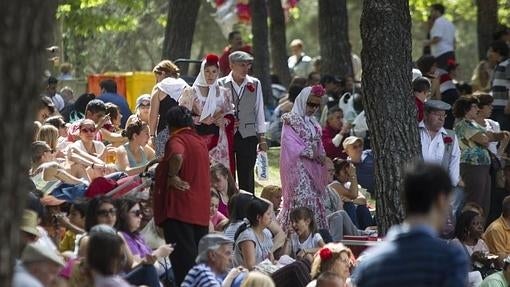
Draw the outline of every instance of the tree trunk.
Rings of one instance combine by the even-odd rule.
[[[363,102],[371,137],[372,148],[376,159],[375,170],[376,183],[377,219],[380,234],[385,234],[389,227],[402,221],[404,214],[400,195],[403,177],[403,169],[406,164],[420,157],[420,145],[416,117],[416,109],[411,89],[411,73],[412,69],[411,46],[411,21],[408,0],[380,0],[378,1],[363,1],[363,8],[361,18],[361,28],[362,48],[361,55],[363,71],[362,82],[364,96]]]
[[[322,60],[321,69],[321,74],[329,74],[344,77],[348,75],[353,75],[351,52],[351,48],[348,35],[348,28],[347,5],[346,0],[319,0],[319,11],[318,15],[319,21],[319,38],[320,52]]]
[[[288,86],[290,82],[290,73],[287,62],[288,57],[287,50],[285,28],[285,21],[284,12],[280,1],[268,1],[269,8],[270,22],[271,55],[272,57],[273,72],[277,75],[284,86]]]
[[[163,51],[162,55],[163,59],[175,60],[179,58],[187,59],[190,57],[194,31],[198,13],[201,4],[201,0],[169,0],[167,21],[163,46]],[[188,65],[179,66],[182,74],[187,74],[188,69]]]
[[[250,0],[250,8],[252,16],[253,53],[254,58],[253,67],[253,74],[261,81],[263,94],[265,103],[272,99],[272,94],[269,64],[270,64],[268,41],[268,26],[267,22],[268,16],[266,4],[266,0]]]
[[[493,34],[497,32],[498,26],[498,0],[476,0],[477,12],[477,26],[478,48],[479,59],[482,60],[486,58],[487,52],[489,46],[493,40]]]
[[[57,0],[46,0],[43,5],[37,0],[30,1],[3,1],[0,7],[0,28],[3,40],[0,44],[0,122],[3,140],[0,155],[0,280],[0,286],[11,286],[11,282],[14,260],[18,255],[20,217],[25,204],[27,189],[26,183],[31,160],[30,147],[32,140],[33,123],[41,89],[44,68],[48,66],[48,55],[45,48],[51,45],[50,41],[53,35]]]

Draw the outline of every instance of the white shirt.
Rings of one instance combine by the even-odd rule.
[[[446,129],[442,128],[437,132],[434,138],[431,138],[429,133],[425,127],[424,121],[419,123],[419,129],[421,141],[422,151],[422,155],[425,162],[438,164],[441,165],[443,158],[445,146],[443,138],[443,135],[447,135]],[[451,157],[448,170],[453,186],[457,186],[460,180],[460,156],[461,154],[459,146],[457,137],[455,135],[452,142],[453,146]]]
[[[55,107],[58,111],[60,111],[65,107],[65,103],[61,95],[57,93],[56,93],[51,99]]]
[[[256,133],[266,133],[266,128],[264,110],[264,104],[263,99],[262,88],[260,82],[255,78],[247,75],[243,82],[239,85],[233,80],[231,71],[225,78],[225,83],[231,82],[234,92],[232,96],[234,101],[237,96],[242,97],[245,88],[248,83],[254,84],[256,83],[258,85],[256,89],[255,116],[256,124]]]
[[[447,52],[454,51],[455,35],[455,29],[454,25],[443,16],[441,16],[435,20],[430,33],[430,38],[439,37],[440,41],[437,43],[431,45],[431,52],[432,56],[437,57]]]
[[[288,58],[288,66],[292,76],[297,76],[301,77],[308,78],[308,75],[313,71],[312,58],[302,53],[300,56],[302,61],[298,62],[299,58],[297,56],[293,55]]]
[[[307,239],[302,242],[299,241],[299,237],[296,233],[292,233],[290,237],[291,249],[291,255],[294,259],[300,250],[319,248],[319,243],[323,240],[320,234],[318,233],[310,233],[310,234],[307,238]]]

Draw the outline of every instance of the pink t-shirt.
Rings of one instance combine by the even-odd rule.
[[[217,225],[223,221],[223,220],[227,219],[221,212],[217,211],[216,214],[210,217],[210,221],[215,230],[218,230]]]

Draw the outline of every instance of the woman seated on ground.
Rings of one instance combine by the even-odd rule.
[[[306,287],[316,287],[318,277],[325,272],[332,272],[338,275],[341,279],[345,287],[351,286],[350,281],[350,269],[355,263],[354,257],[350,249],[345,246],[341,243],[328,243],[315,254],[311,269],[311,276],[313,280]]]
[[[124,243],[118,235],[114,233],[99,232],[91,236],[89,247],[89,251],[87,253],[87,263],[91,270],[94,286],[99,287],[116,286],[125,287],[132,286],[119,276],[122,270],[121,267],[125,259],[124,254]]]
[[[274,259],[272,251],[273,245],[271,232],[267,228],[271,222],[271,206],[266,202],[257,198],[253,198],[249,204],[246,213],[249,224],[243,223],[238,229],[234,237],[235,242],[234,253],[234,265],[239,266],[240,265],[252,271],[256,265],[267,259],[273,262]]]
[[[328,171],[328,181],[331,183],[326,187],[327,191],[327,194],[324,202],[329,226],[329,231],[334,242],[337,242],[343,239],[344,235],[352,235],[356,236],[365,235],[376,232],[374,231],[368,231],[360,230],[355,226],[350,217],[344,209],[343,211],[343,203],[340,195],[333,187],[335,184],[334,178],[335,170],[332,159],[326,158],[325,165]]]
[[[57,115],[59,116],[53,116],[47,119],[46,118],[45,124],[48,124],[53,126],[57,128],[58,129],[58,133],[59,135],[57,141],[57,150],[60,151],[65,151],[67,147],[70,143],[67,139],[68,134],[67,125],[64,119],[61,115]]]
[[[118,212],[118,219],[116,223],[117,230],[128,248],[128,260],[133,262],[134,265],[143,264],[155,264],[158,259],[168,257],[173,250],[172,246],[168,244],[161,245],[154,251],[149,247],[139,232],[141,223],[142,211],[139,203],[135,199],[129,198],[125,198],[117,201],[116,204]],[[165,272],[163,266],[160,267],[161,275]]]
[[[476,211],[467,210],[462,212],[457,220],[455,228],[455,234],[456,238],[452,240],[452,243],[460,244],[470,258],[473,264],[475,270],[481,271],[483,279],[488,275],[487,271],[497,263],[497,255],[489,255],[489,248],[481,237],[484,231],[483,228],[484,225],[482,216]]]
[[[106,147],[102,142],[94,140],[96,129],[95,124],[92,120],[84,119],[79,124],[79,140],[69,145],[67,157],[71,162],[71,173],[75,176],[81,178],[88,178],[89,176],[86,171],[86,167],[90,167],[93,171],[95,169],[104,171],[106,169],[106,165],[104,161],[106,157]]]
[[[122,129],[121,124],[122,115],[118,106],[112,103],[105,103],[106,109],[106,114],[110,116],[111,125],[114,127],[110,130],[113,132],[118,132]]]
[[[343,159],[336,158],[333,160],[335,172],[335,180],[328,187],[335,190],[341,197],[343,204],[343,208],[349,215],[354,224],[361,230],[374,225],[372,217],[368,209],[366,198],[359,191],[356,169],[354,165],[348,161]]]
[[[224,230],[224,235],[231,239],[235,241],[234,237],[240,226],[244,224],[247,220],[247,213],[248,207],[251,201],[255,199],[260,200],[266,202],[270,206],[271,212],[271,221],[267,228],[272,237],[273,244],[272,253],[284,246],[286,235],[279,224],[276,222],[274,214],[271,209],[273,209],[272,204],[264,199],[256,198],[250,193],[242,191],[239,193],[235,194],[230,198],[229,205],[229,209],[231,217],[229,222],[226,226]]]
[[[55,158],[58,158],[63,159],[65,156],[62,150],[61,151],[58,147],[59,132],[57,128],[52,125],[48,124],[43,124],[40,129],[37,140],[46,142],[49,146],[54,152]]]
[[[34,141],[31,146],[32,164],[29,173],[31,178],[38,190],[40,190],[45,194],[49,193],[63,182],[70,184],[77,184],[84,183],[82,180],[75,177],[68,173],[64,167],[54,161],[54,153],[48,145],[48,144],[42,141]]]
[[[148,163],[155,158],[155,153],[153,149],[148,146],[149,136],[149,132],[148,125],[139,121],[131,122],[122,133],[122,135],[128,138],[129,142],[121,146],[116,149],[116,166],[119,171],[124,171],[129,175],[134,175],[143,172]]]
[[[144,123],[148,124],[149,120],[150,104],[151,97],[150,99],[150,94],[144,94],[140,96],[139,96],[136,101],[135,113],[129,117],[127,121],[126,122],[126,128],[132,123],[138,120],[142,121]]]
[[[309,254],[313,255],[322,247],[325,245],[321,235],[317,232],[313,213],[309,208],[303,207],[298,207],[291,211],[290,218],[292,224],[292,228],[288,230],[288,236],[284,246],[287,254],[294,258],[303,258]]]
[[[231,197],[235,194],[239,193],[236,183],[229,169],[224,165],[220,163],[213,165],[210,170],[211,180],[211,185],[218,193],[220,199],[218,207],[218,211],[227,217],[229,217],[229,211],[228,204]]]
[[[117,210],[114,205],[112,199],[108,197],[102,196],[91,200],[87,209],[85,221],[85,230],[89,233],[77,239],[79,248],[78,253],[80,259],[89,254],[90,243],[90,239],[93,229],[105,225],[109,228],[113,228],[117,221]],[[153,264],[143,264],[146,262],[135,262],[127,246],[123,245],[123,250],[125,259],[121,268],[126,273],[122,276],[131,284],[136,285],[147,285],[151,287],[159,286],[159,281],[156,269]],[[73,276],[84,276],[86,273],[86,268],[81,263],[77,272],[73,272]],[[94,250],[94,252],[100,252],[102,251]]]

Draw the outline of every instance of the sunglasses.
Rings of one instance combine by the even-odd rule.
[[[150,107],[150,103],[145,103],[147,104],[142,103],[138,106],[141,107]]]
[[[81,131],[85,133],[92,133],[96,132],[96,129],[94,128],[82,128]]]
[[[137,210],[131,211],[129,212],[135,216],[135,217],[139,217],[143,215],[143,212],[139,209]]]
[[[317,108],[321,105],[319,104],[309,102],[307,102],[306,105],[311,108]]]
[[[106,217],[109,216],[107,215],[116,216],[116,214],[117,210],[114,208],[110,209],[107,210],[105,209],[103,210],[99,210],[97,211],[97,215],[102,217]]]

